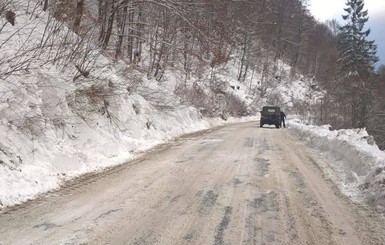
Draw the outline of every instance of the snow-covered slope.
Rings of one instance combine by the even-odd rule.
[[[94,104],[90,103],[87,92],[78,94],[79,90],[70,91],[64,86],[60,86],[61,80],[50,76],[50,86],[37,82],[23,88],[9,93],[9,98],[1,104],[0,117],[0,160],[0,205],[9,205],[21,202],[33,197],[37,194],[58,187],[61,181],[77,175],[127,161],[132,158],[134,152],[147,149],[153,146],[178,135],[206,128],[210,125],[199,113],[195,108],[179,106],[168,110],[160,110],[156,108],[137,93],[128,94],[116,89],[112,97],[94,97]],[[117,80],[111,79],[109,85],[113,84]],[[104,85],[102,89],[109,89],[108,85]],[[90,86],[87,91],[94,92]],[[66,97],[66,103],[62,100]],[[108,106],[102,105],[108,102]],[[55,104],[59,106],[49,107]]]

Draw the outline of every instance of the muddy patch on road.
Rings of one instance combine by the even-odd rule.
[[[214,205],[217,199],[218,195],[219,194],[215,194],[214,191],[210,190],[205,194],[205,195],[201,203],[202,206],[206,207],[210,207]]]
[[[303,189],[307,186],[306,185],[303,180],[303,177],[301,173],[297,171],[294,171],[286,170],[288,173],[289,177],[291,177],[294,181],[296,187]]]
[[[218,196],[219,195],[212,190],[210,190],[205,193],[203,198],[199,205],[199,206],[198,210],[199,214],[203,215],[207,214],[210,210],[215,204],[217,200]]]
[[[240,184],[244,183],[238,178],[233,178],[229,183],[229,185],[235,187],[233,188],[237,188]]]
[[[292,180],[294,184],[295,188],[295,189],[300,195],[303,202],[304,207],[309,208],[311,208],[318,205],[317,201],[316,201],[314,196],[306,190],[307,187],[303,179],[303,177],[301,173],[297,171],[293,171],[287,170],[285,171],[289,174],[288,175]]]
[[[258,142],[258,155],[262,154],[269,150],[270,150],[270,148],[266,138],[261,138]]]
[[[214,245],[220,245],[224,244],[224,233],[228,226],[230,222],[230,218],[232,213],[232,207],[228,206],[225,207],[223,218],[217,227],[215,231],[215,236]]]
[[[260,176],[266,176],[269,172],[269,167],[270,165],[269,160],[262,158],[256,158],[255,161],[256,161],[258,165],[257,167],[259,175]]]
[[[254,209],[257,213],[265,213],[270,211],[273,212],[278,212],[279,210],[278,194],[273,191],[269,191],[271,192],[264,193],[250,201],[249,202],[249,206]]]
[[[277,241],[277,237],[276,222],[277,222],[280,209],[279,203],[279,197],[277,193],[273,191],[268,191],[248,201],[248,206],[249,214],[245,220],[245,228],[246,233],[243,239],[243,243],[250,244],[269,244],[273,243]]]

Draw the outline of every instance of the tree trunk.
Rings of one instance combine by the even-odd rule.
[[[122,52],[122,48],[125,30],[126,28],[126,23],[128,7],[128,0],[125,0],[121,2],[119,8],[116,13],[116,19],[118,27],[118,39],[116,44],[116,48],[115,57],[116,59],[120,57]]]
[[[112,0],[107,23],[107,28],[104,37],[103,36],[102,47],[104,49],[106,49],[109,43],[109,42],[111,35],[114,21],[115,13],[115,0]]]
[[[73,28],[75,33],[78,34],[79,34],[80,29],[80,25],[84,10],[84,0],[77,0],[76,11],[74,24]]]
[[[101,43],[103,41],[105,33],[105,29],[107,16],[107,5],[108,7],[107,1],[102,0],[98,0],[98,23],[100,24],[100,28],[99,41]]]
[[[43,9],[43,11],[46,11],[48,8],[48,0],[44,0]]]
[[[238,75],[238,81],[242,81],[241,80],[243,76],[243,71],[245,64],[246,58],[247,46],[248,38],[246,34],[244,38],[244,43],[243,45],[241,61],[239,74]]]
[[[153,72],[155,65],[155,61],[157,52],[158,34],[159,30],[159,26],[156,26],[155,32],[150,38],[149,57],[150,55],[149,65],[147,75],[147,77],[151,78],[153,74]]]
[[[144,29],[144,25],[142,24],[143,8],[141,3],[139,1],[137,4],[137,16],[136,35],[136,45],[134,55],[134,63],[136,63],[140,62],[141,58],[142,50],[142,38]]]

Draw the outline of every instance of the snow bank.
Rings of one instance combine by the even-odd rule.
[[[373,137],[369,135],[365,129],[351,129],[331,130],[330,125],[319,126],[307,125],[303,124],[299,119],[288,120],[289,131],[311,147],[319,151],[322,156],[326,158],[335,175],[330,176],[332,180],[336,182],[344,193],[352,198],[356,201],[363,201],[368,204],[382,210],[385,208],[385,152],[381,151],[374,142]]]
[[[61,80],[52,77],[49,81],[52,86],[47,86],[37,81],[30,79],[31,86],[9,92],[9,99],[0,107],[0,208],[7,206],[21,203],[40,194],[59,187],[64,181],[88,172],[99,171],[106,167],[123,163],[134,158],[136,152],[146,150],[156,145],[167,141],[179,135],[208,128],[213,125],[203,118],[195,108],[187,106],[179,106],[171,109],[161,110],[155,107],[138,94],[117,93],[114,97],[107,98],[108,106],[100,107],[100,111],[95,111],[91,105],[83,102],[79,94],[75,96],[73,104],[71,97],[74,93],[67,88],[60,86]],[[69,102],[60,103],[61,106],[50,106],[50,104],[58,104],[59,99],[66,97]],[[76,106],[80,104],[84,117],[79,116]],[[116,78],[109,83],[118,82]]]

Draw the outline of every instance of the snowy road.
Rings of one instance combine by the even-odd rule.
[[[136,161],[117,167],[95,176],[85,176],[61,189],[24,205],[7,210],[0,214],[0,244],[172,244],[353,244],[385,244],[385,224],[376,213],[352,202],[339,191],[322,173],[318,165],[321,160],[287,134],[286,130],[265,127],[260,129],[257,123],[244,123],[186,136],[145,155]]]

